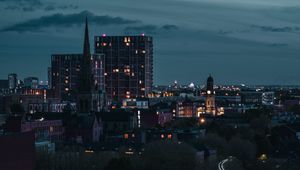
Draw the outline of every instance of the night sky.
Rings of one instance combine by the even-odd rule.
[[[137,35],[144,33],[154,37],[154,84],[171,84],[176,80],[181,84],[186,84],[192,82],[196,84],[203,84],[207,76],[211,73],[215,78],[217,84],[300,84],[300,1],[294,0],[83,0],[0,0],[0,79],[6,78],[8,73],[13,72],[18,73],[22,79],[26,76],[37,76],[42,80],[47,80],[47,68],[50,64],[51,53],[78,53],[82,52],[84,28],[82,24],[86,15],[90,22],[90,37],[92,45],[93,35],[101,35],[105,33],[109,35]]]

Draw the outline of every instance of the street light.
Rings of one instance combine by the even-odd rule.
[[[200,123],[203,124],[205,123],[205,119],[204,118],[200,118]]]

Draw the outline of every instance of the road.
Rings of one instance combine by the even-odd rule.
[[[224,165],[229,161],[233,158],[232,157],[228,157],[230,158],[225,159],[218,163],[218,170],[225,170]]]

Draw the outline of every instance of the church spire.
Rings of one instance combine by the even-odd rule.
[[[86,57],[90,55],[90,48],[89,35],[88,24],[88,20],[86,16],[85,27],[85,31],[84,40],[84,44],[83,53],[84,57]]]
[[[86,16],[85,27],[84,40],[83,51],[83,55],[81,64],[81,68],[80,79],[79,88],[80,92],[90,92],[93,88],[93,78],[91,62],[90,44],[89,39],[88,20]]]

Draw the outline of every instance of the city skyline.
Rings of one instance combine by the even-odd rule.
[[[46,81],[47,73],[47,68],[50,64],[50,56],[54,53],[82,52],[82,26],[85,16],[90,17],[90,35],[91,43],[95,36],[99,36],[105,33],[110,36],[119,35],[139,35],[143,33],[153,37],[154,51],[154,85],[166,85],[171,84],[176,80],[181,84],[188,84],[192,81],[196,84],[204,84],[207,76],[210,72],[216,79],[216,84],[296,84],[300,84],[298,65],[299,61],[300,47],[299,24],[296,11],[299,7],[300,3],[292,1],[254,1],[249,2],[232,0],[226,3],[219,0],[211,1],[171,1],[167,0],[161,1],[153,0],[141,3],[135,0],[103,2],[88,1],[84,3],[78,1],[73,4],[69,4],[65,1],[49,2],[51,1],[30,1],[24,0],[20,3],[2,0],[0,6],[3,10],[0,20],[3,24],[0,34],[1,38],[0,45],[0,78],[7,78],[7,74],[15,72],[22,78],[34,76]],[[26,61],[21,58],[27,57]],[[16,15],[25,14],[20,17]]]

